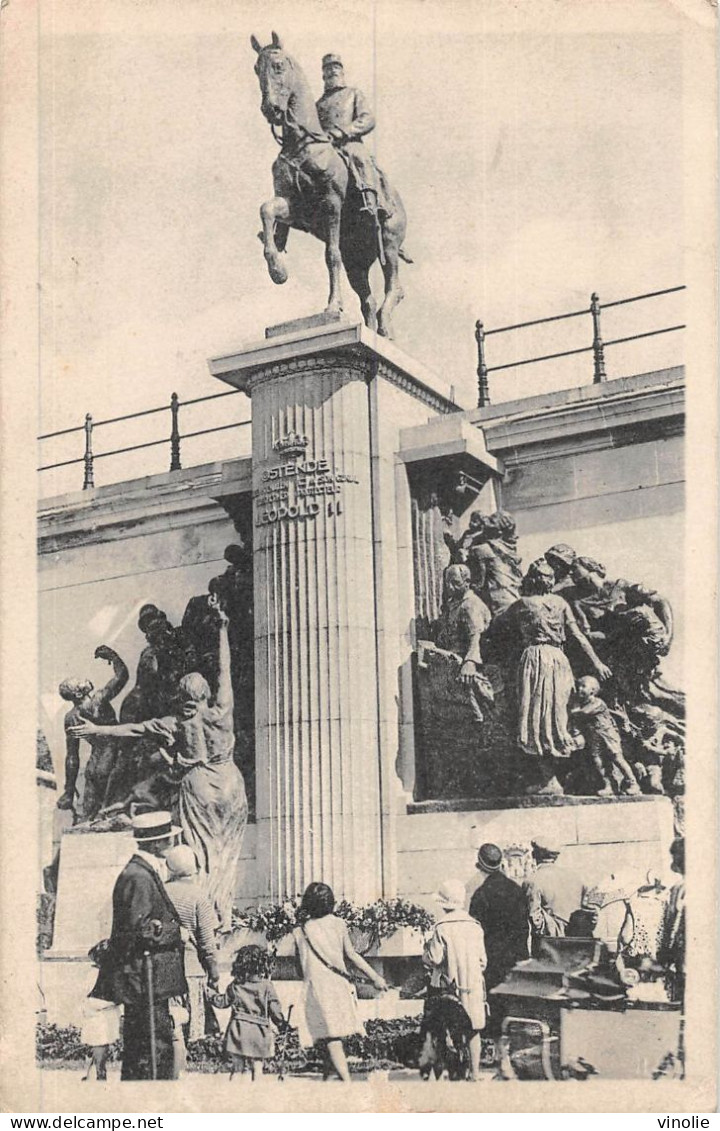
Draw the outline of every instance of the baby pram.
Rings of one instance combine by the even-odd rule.
[[[460,1002],[455,985],[443,975],[440,987],[427,986],[421,1030],[421,1048],[418,1062],[422,1078],[428,1080],[433,1074],[437,1080],[447,1071],[450,1080],[459,1080],[467,1078],[469,1067],[468,1042],[472,1032],[470,1018]]]

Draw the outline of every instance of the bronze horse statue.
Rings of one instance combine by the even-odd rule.
[[[342,312],[341,265],[345,267],[350,284],[359,297],[366,326],[384,336],[392,338],[391,315],[403,295],[398,276],[399,258],[411,262],[402,250],[406,229],[406,215],[399,195],[389,188],[390,213],[375,216],[362,207],[363,201],[344,158],[322,128],[312,93],[300,67],[284,50],[275,31],[270,44],[262,48],[253,35],[250,42],[258,55],[255,67],[262,93],[261,109],[282,149],[272,168],[275,196],[261,206],[262,231],[260,235],[270,276],[275,283],[283,284],[288,276],[283,257],[290,227],[311,233],[325,243],[325,255],[329,276],[329,296],[326,312]],[[369,269],[379,257],[384,275],[385,297],[379,310],[370,290]]]

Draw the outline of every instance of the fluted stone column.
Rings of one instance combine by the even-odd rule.
[[[301,891],[310,880],[322,878],[334,888],[356,898],[371,897],[381,872],[377,676],[374,629],[374,588],[367,390],[360,365],[344,363],[331,356],[296,361],[255,375],[252,384],[257,686],[258,819],[270,819],[261,839],[273,895]]]
[[[397,425],[428,418],[428,405],[448,412],[451,403],[408,379],[385,360],[364,328],[337,325],[267,343],[210,363],[212,373],[246,391],[252,400],[257,808],[259,889],[273,898],[300,893],[311,880],[328,882],[336,893],[361,902],[393,893],[395,864],[392,834],[399,780],[394,768],[399,743],[397,631],[389,626],[380,587],[392,584],[397,570],[395,498],[384,468],[394,469],[397,430],[377,424],[384,384],[410,406]]]

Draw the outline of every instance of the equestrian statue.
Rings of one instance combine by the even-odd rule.
[[[362,92],[346,85],[342,63],[336,54],[323,57],[324,94],[316,104],[302,70],[284,50],[275,31],[270,44],[262,48],[254,35],[250,41],[258,56],[255,67],[262,93],[261,108],[281,149],[272,169],[275,196],[261,206],[262,231],[260,235],[270,276],[277,285],[286,282],[288,275],[283,259],[290,227],[311,233],[325,243],[329,283],[328,313],[342,312],[341,265],[345,267],[350,284],[359,297],[366,326],[384,336],[392,338],[392,313],[403,295],[398,272],[399,258],[412,262],[402,250],[406,229],[406,216],[401,199],[388,182],[361,141],[374,127],[374,119]],[[379,309],[373,297],[368,273],[376,258],[381,263],[385,284],[385,297]]]

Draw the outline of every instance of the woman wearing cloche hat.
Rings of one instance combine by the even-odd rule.
[[[487,961],[482,926],[466,912],[466,892],[464,882],[452,878],[445,881],[434,895],[443,913],[424,949],[423,961],[431,970],[431,990],[452,986],[460,1004],[467,1015],[472,1032],[468,1042],[470,1061],[470,1077],[473,1081],[479,1078],[481,1043],[481,1033],[486,1021],[486,998],[483,974]]]

